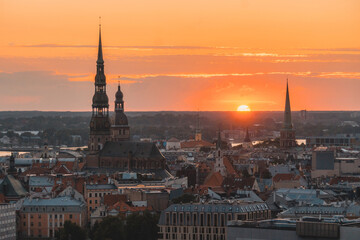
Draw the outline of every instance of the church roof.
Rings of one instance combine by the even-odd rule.
[[[20,181],[16,179],[11,175],[7,175],[0,185],[0,193],[2,193],[6,196],[11,197],[17,197],[24,196],[28,193],[27,192],[22,185]],[[5,187],[6,185],[6,189]]]
[[[214,172],[208,176],[205,180],[203,185],[211,187],[218,187],[222,186],[223,180],[224,180],[222,176],[219,172]]]
[[[164,158],[164,157],[154,143],[146,142],[120,141],[122,142],[106,142],[103,148],[99,153],[100,157],[121,157],[128,158],[130,154],[134,158],[146,158],[157,159]]]

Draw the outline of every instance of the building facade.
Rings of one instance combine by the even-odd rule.
[[[56,197],[58,198],[46,199],[36,199],[26,198],[20,210],[19,232],[23,238],[52,238],[55,236],[55,232],[64,226],[65,221],[70,221],[83,228],[86,226],[87,217],[86,212],[86,204],[70,197]]]
[[[16,211],[15,204],[5,203],[1,204],[0,202],[0,240],[13,240],[17,239],[16,236]]]
[[[229,221],[238,220],[252,221],[271,218],[271,212],[266,203],[258,203],[248,204],[244,203],[224,204],[217,204],[176,204],[172,205],[162,212],[160,217],[159,224],[160,230],[159,235],[161,240],[183,239],[202,240],[223,240],[227,239],[227,225]]]
[[[100,207],[105,195],[117,194],[118,192],[117,187],[113,184],[86,184],[84,193],[86,201],[88,215],[88,219],[90,220],[90,216],[92,212],[93,211]]]

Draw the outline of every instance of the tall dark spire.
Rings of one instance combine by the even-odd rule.
[[[101,33],[101,22],[99,25],[99,37],[98,52],[97,64],[99,65],[99,64],[103,65],[104,63],[102,49]]]
[[[286,98],[284,116],[284,122],[283,127],[280,131],[280,147],[284,148],[288,148],[295,147],[296,145],[296,140],[295,131],[293,128],[291,117],[291,112],[290,101],[289,92],[288,81],[287,79],[286,94]]]
[[[286,96],[285,108],[284,117],[284,129],[292,129],[291,111],[290,100],[289,94],[288,79],[287,79]]]
[[[246,129],[246,134],[244,140],[244,142],[251,142],[249,134],[248,127]]]
[[[111,125],[109,117],[109,104],[108,97],[106,93],[106,77],[104,71],[104,65],[102,49],[101,34],[101,25],[99,25],[99,38],[98,55],[96,69],[96,73],[94,85],[95,85],[95,90],[92,101],[92,118],[90,124],[89,150],[93,153],[101,150],[105,143],[110,140],[110,129]]]
[[[221,131],[219,126],[218,132],[218,136],[216,144],[216,149],[221,149]]]

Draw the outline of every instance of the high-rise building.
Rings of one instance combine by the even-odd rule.
[[[291,110],[289,93],[288,82],[287,83],[286,94],[286,98],[284,116],[284,120],[283,127],[280,131],[280,147],[283,148],[289,148],[294,147],[296,146],[295,135],[295,131],[293,128],[291,117]]]

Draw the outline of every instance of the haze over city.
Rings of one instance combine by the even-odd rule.
[[[90,111],[90,100],[93,93],[99,17],[101,16],[105,69],[110,99],[110,109],[113,109],[113,97],[119,80],[125,97],[127,111],[235,111],[243,104],[256,111],[284,110],[285,78],[289,78],[293,110],[360,110],[360,98],[358,91],[360,87],[360,34],[358,29],[360,22],[360,2],[356,0],[341,1],[337,0],[298,1],[276,0],[179,1],[148,0],[128,1],[10,1],[0,0],[0,26],[2,30],[0,41],[0,92],[1,110],[13,110]]]

